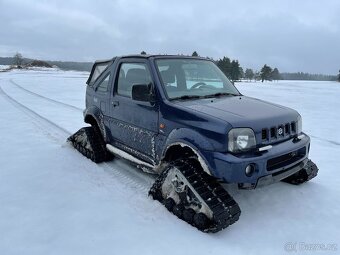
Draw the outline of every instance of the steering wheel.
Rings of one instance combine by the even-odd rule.
[[[189,89],[194,89],[198,88],[202,86],[207,86],[207,84],[203,82],[199,82],[195,84]]]
[[[211,85],[207,85],[207,84],[203,82],[199,82],[195,84],[190,88],[190,90],[193,89],[206,87],[207,88],[211,88],[215,89],[215,87]]]

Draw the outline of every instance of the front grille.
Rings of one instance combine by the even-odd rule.
[[[288,165],[292,164],[300,159],[302,159],[306,154],[306,147],[304,147],[300,149],[271,159],[267,161],[267,171],[272,171],[279,168],[284,167]]]
[[[293,122],[291,124],[291,131],[294,133],[296,133],[296,124],[297,123]]]
[[[261,133],[262,141],[262,142],[266,142],[273,141],[284,138],[289,137],[292,135],[296,134],[296,122],[290,122],[292,123],[279,124],[281,125],[271,127],[269,128],[263,128]]]
[[[270,135],[271,133],[270,138],[276,138],[276,128],[274,127],[273,126],[270,130]]]
[[[290,134],[291,130],[291,125],[289,124],[285,124],[285,134]]]

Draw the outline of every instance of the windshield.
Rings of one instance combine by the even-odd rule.
[[[207,60],[191,59],[157,59],[156,64],[159,72],[165,89],[169,99],[184,99],[221,96],[228,95],[241,95],[238,91],[217,66],[212,62]]]

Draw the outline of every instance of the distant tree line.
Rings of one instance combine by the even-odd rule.
[[[282,79],[279,70],[276,68],[272,69],[270,66],[266,65],[263,66],[260,72],[254,72],[251,68],[247,68],[245,72],[244,71],[242,67],[240,65],[238,60],[231,60],[227,57],[225,56],[216,61],[216,63],[223,73],[232,81],[237,81],[242,79],[253,80],[261,80],[262,82],[266,80],[278,80]],[[195,50],[192,54],[192,56],[199,56],[197,52]]]
[[[255,71],[250,68],[246,68],[245,72],[243,72],[243,69],[240,65],[238,60],[231,60],[225,56],[224,57],[216,61],[215,62],[228,78],[233,81],[237,81],[243,79],[251,81],[252,80],[266,81],[289,80],[305,80],[328,81],[334,81],[338,80],[340,83],[340,69],[338,75],[311,74],[302,72],[290,73],[285,72],[280,74],[279,69],[275,67],[273,68],[266,64],[262,67],[260,71]],[[191,56],[199,56],[196,50]]]
[[[86,71],[91,71],[92,66],[94,62],[79,62],[59,61],[44,61],[53,66],[58,66],[60,69],[65,70]],[[12,57],[0,57],[0,65],[11,65],[20,66],[25,65],[34,61],[36,59],[25,58],[19,53],[20,55]]]
[[[48,63],[52,65],[58,66],[60,69],[67,70],[84,71],[91,71],[93,64],[93,62],[75,62],[57,61],[45,61]]]
[[[267,81],[284,80],[309,80],[330,81],[334,81],[338,80],[340,83],[340,69],[338,75],[334,75],[312,74],[302,72],[290,73],[280,73],[277,67],[273,68],[266,64],[262,67],[260,71],[255,71],[249,67],[244,71],[240,64],[238,60],[232,60],[225,56],[216,61],[215,62],[222,71],[230,80],[234,81],[238,81],[242,79],[251,80]],[[53,66],[57,66],[61,69],[65,70],[90,71],[94,62],[80,62],[58,61],[44,61]],[[24,58],[21,53],[17,52],[13,57],[0,57],[0,65],[15,65],[19,67],[26,64],[30,63],[35,59]],[[196,50],[192,54],[192,56],[200,57]],[[140,52],[142,55],[147,54],[145,51]],[[213,60],[212,58],[206,57],[209,59]]]
[[[282,78],[285,80],[306,80],[325,81],[336,81],[337,79],[336,75],[331,75],[317,74],[313,74],[301,72],[297,72],[295,73],[281,73]]]

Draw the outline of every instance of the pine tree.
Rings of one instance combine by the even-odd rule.
[[[275,67],[271,74],[271,78],[275,81],[276,79],[276,81],[281,79],[281,76],[278,69],[276,68]]]
[[[246,76],[245,75],[243,68],[241,66],[239,67],[240,77],[238,78],[242,79]]]
[[[195,50],[192,54],[193,57],[198,57],[199,56],[197,52]]]
[[[262,67],[260,74],[261,79],[262,83],[264,80],[272,80],[271,73],[272,75],[272,69],[269,65],[268,67],[266,64]]]
[[[231,63],[229,58],[224,56],[223,59],[219,59],[217,62],[218,67],[219,67],[224,74],[229,78],[231,78]]]
[[[143,51],[139,54],[144,55],[148,54],[144,51]]]
[[[254,77],[255,76],[253,70],[248,68],[247,68],[245,72],[245,78],[249,80],[252,80]]]
[[[231,63],[230,74],[230,78],[232,81],[236,81],[239,80],[241,75],[240,70],[240,66],[238,61],[237,60],[233,60]]]

